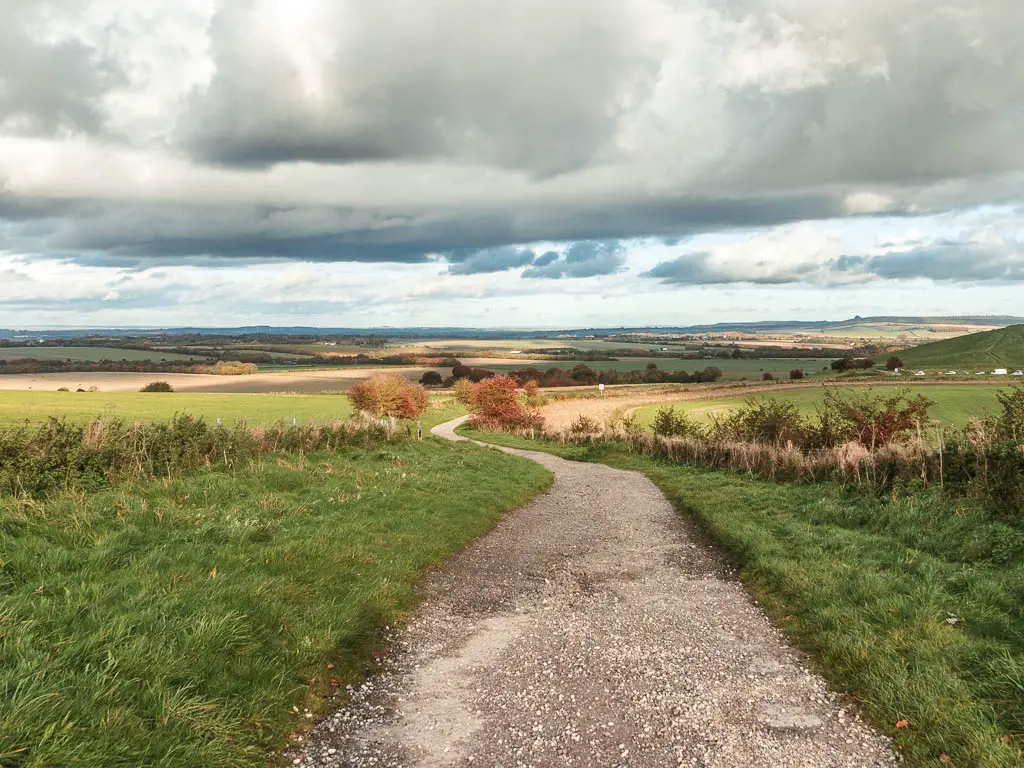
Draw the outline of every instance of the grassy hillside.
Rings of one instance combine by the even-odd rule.
[[[267,457],[240,471],[216,469],[88,494],[60,496],[37,502],[0,498],[0,766],[7,768],[150,766],[241,768],[268,765],[265,756],[326,703],[323,698],[368,670],[378,630],[412,608],[418,578],[494,524],[502,512],[523,503],[547,485],[551,476],[538,464],[490,450],[427,439],[366,447],[346,446],[329,453]]]
[[[1024,368],[1024,325],[1014,325],[1000,329],[972,334],[922,345],[899,354],[907,367],[963,370],[972,369],[991,369],[995,367],[1005,367],[1012,370]]]

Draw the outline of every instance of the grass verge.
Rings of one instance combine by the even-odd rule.
[[[208,471],[176,479],[39,502],[4,500],[0,504],[0,764],[6,768],[54,766],[250,766],[262,763],[305,718],[298,713],[323,706],[323,697],[367,671],[378,630],[411,609],[419,577],[490,527],[503,512],[523,503],[548,484],[551,476],[535,463],[478,448],[426,439],[366,448],[344,446],[332,453],[268,457],[242,472]]]
[[[956,765],[974,768],[1009,768],[1024,764],[1024,527],[999,520],[974,501],[948,498],[929,492],[878,498],[836,484],[794,485],[755,480],[736,473],[683,466],[631,454],[616,445],[587,447],[537,442],[505,435],[480,435],[464,429],[465,434],[500,444],[551,452],[573,460],[594,461],[645,473],[679,509],[697,519],[707,533],[735,559],[745,584],[798,646],[810,652],[834,687],[860,699],[868,715],[914,765],[939,765],[944,754]]]

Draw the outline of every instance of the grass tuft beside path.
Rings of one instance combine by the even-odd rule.
[[[852,692],[881,731],[889,734],[914,765],[939,765],[943,754],[965,768],[1012,768],[1024,764],[1024,524],[1001,521],[975,502],[923,491],[881,499],[834,484],[802,485],[770,483],[733,473],[675,465],[632,454],[617,446],[577,447],[531,441],[506,435],[485,435],[485,441],[556,453],[570,459],[601,462],[647,474],[679,509],[692,517],[738,562],[742,578],[780,627],[816,658],[835,689]]]
[[[210,471],[175,480],[39,502],[0,500],[0,764],[3,768],[164,766],[168,768],[258,766],[305,720],[302,709],[322,706],[323,696],[368,670],[378,629],[402,616],[415,602],[414,586],[426,569],[440,563],[494,523],[501,513],[523,503],[549,483],[550,475],[535,463],[491,451],[429,439],[303,456],[272,456],[243,472]]]

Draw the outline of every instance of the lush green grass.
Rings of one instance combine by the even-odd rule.
[[[1024,325],[1015,325],[995,330],[970,334],[923,345],[897,353],[908,368],[943,370],[991,370],[997,367],[1008,368],[1011,372],[1016,369],[1024,369]]]
[[[674,465],[628,453],[618,446],[578,447],[534,442],[505,435],[487,435],[487,441],[545,450],[579,460],[595,461],[642,472],[656,482],[679,509],[692,516],[739,564],[742,579],[791,638],[814,655],[834,687],[857,697],[880,730],[893,737],[913,764],[936,765],[942,753],[951,756],[955,765],[977,768],[1007,768],[1024,765],[1024,550],[1024,527],[999,520],[979,505],[929,492],[907,493],[883,500],[835,484],[803,485],[769,483],[733,473]],[[895,723],[906,718],[909,727],[897,730]]]
[[[257,425],[295,418],[301,424],[313,419],[319,422],[345,418],[352,412],[350,401],[344,395],[298,394],[143,393],[0,391],[0,424],[39,423],[53,416],[79,422],[87,421],[99,416],[116,416],[126,420],[167,421],[179,412],[204,417],[212,424],[219,416],[225,424],[246,420],[248,425]]]
[[[157,350],[149,351],[108,347],[69,347],[18,347],[0,348],[0,359],[12,360],[29,358],[43,360],[68,360],[92,362],[104,360],[120,361],[125,360],[135,361],[172,362],[185,362],[195,359],[201,359],[204,355],[198,354],[194,357]]]
[[[262,765],[293,729],[306,722],[304,708],[315,710],[337,681],[346,685],[367,669],[378,629],[397,619],[415,603],[414,584],[428,567],[439,563],[490,526],[503,511],[521,504],[549,482],[549,474],[537,464],[487,450],[430,439],[296,457],[270,457],[245,473],[209,471],[180,479],[36,504],[2,501],[0,518],[0,766],[21,768],[80,765],[108,768]]]
[[[917,385],[905,387],[912,392],[922,394],[936,403],[929,411],[932,417],[950,425],[963,426],[970,416],[983,416],[997,412],[999,408],[995,393],[1006,389],[989,385]],[[703,421],[709,421],[711,417],[742,405],[744,396],[711,400],[687,401],[666,404],[680,409]],[[796,403],[804,414],[812,414],[823,401],[825,391],[822,386],[803,389],[781,389],[777,392],[755,396],[776,398]],[[639,408],[634,413],[645,427],[652,422],[657,411],[662,405]],[[848,390],[851,395],[892,391],[892,387],[852,388]]]

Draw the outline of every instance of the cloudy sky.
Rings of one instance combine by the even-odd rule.
[[[331,325],[603,326],[900,314],[1024,314],[1024,3],[1018,0],[157,0],[2,0],[0,15],[0,325],[310,324]]]

